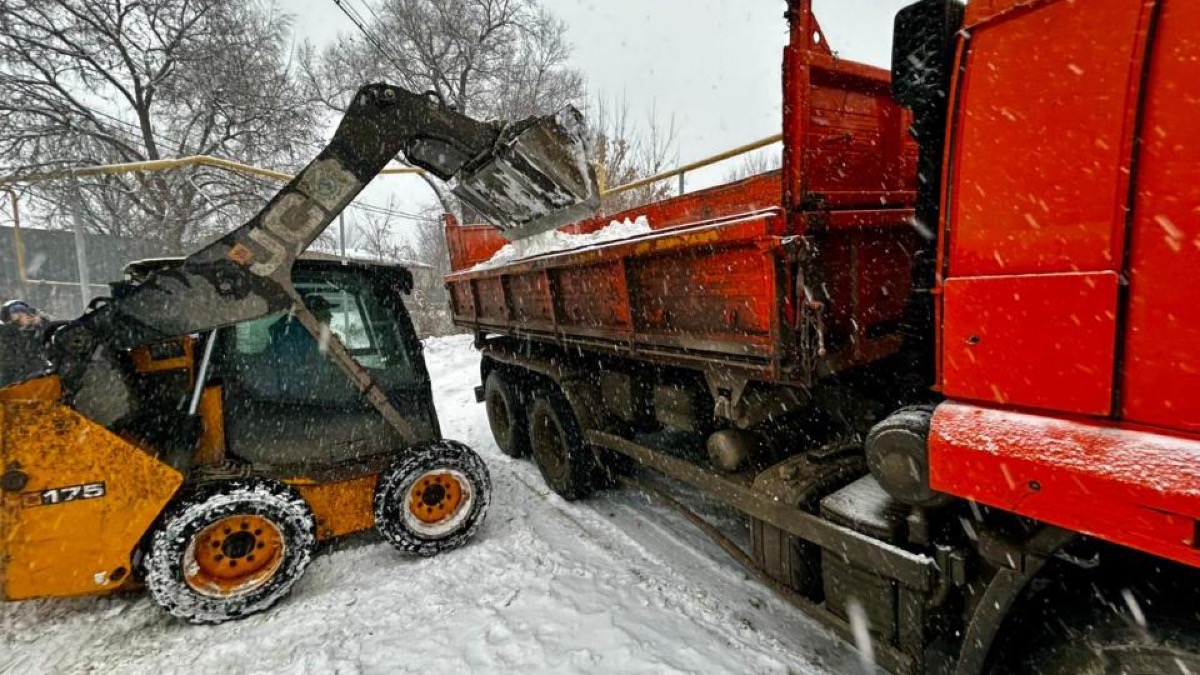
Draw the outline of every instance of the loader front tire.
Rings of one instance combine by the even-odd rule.
[[[374,514],[378,531],[398,550],[409,555],[431,556],[460,547],[472,538],[484,521],[491,498],[491,480],[486,464],[470,447],[456,441],[438,440],[412,448],[396,458],[379,476],[374,496]]]
[[[505,455],[516,458],[525,457],[529,451],[529,432],[525,407],[508,380],[497,371],[493,371],[488,376],[485,382],[484,400],[490,428],[496,444]]]
[[[593,450],[585,444],[579,425],[566,398],[558,392],[551,392],[536,398],[530,411],[529,421],[530,437],[534,459],[545,482],[553,491],[568,501],[583,499],[593,492],[602,475]]]
[[[259,479],[236,479],[202,485],[169,508],[151,537],[142,564],[146,585],[153,599],[173,616],[196,624],[215,624],[266,610],[286,595],[303,574],[311,560],[316,541],[315,517],[306,501],[292,489],[277,482]]]

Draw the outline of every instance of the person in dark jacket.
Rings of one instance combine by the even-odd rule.
[[[325,347],[308,332],[295,316],[289,314],[281,317],[269,327],[270,343],[267,351],[270,367],[275,371],[279,384],[279,396],[287,400],[317,402],[323,400],[344,398],[349,381],[336,365],[329,361],[323,353]],[[314,293],[303,296],[304,304],[322,325],[329,327],[336,305],[320,295]]]
[[[18,299],[9,301],[0,306],[0,323],[9,324],[14,324],[22,328],[40,328],[44,323],[44,319],[38,311],[26,302]]]
[[[21,300],[11,300],[0,306],[0,386],[31,378],[47,371],[49,367],[45,347],[43,334],[46,323],[43,316],[29,304]]]

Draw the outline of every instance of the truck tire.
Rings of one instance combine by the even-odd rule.
[[[556,493],[569,502],[589,496],[594,491],[600,472],[593,451],[584,442],[580,428],[568,402],[560,392],[552,391],[540,395],[534,400],[529,417],[530,440],[534,459],[547,485]]]
[[[485,383],[485,407],[493,437],[502,453],[510,457],[519,458],[529,455],[529,439],[528,418],[524,405],[507,379],[494,369],[487,377]]]
[[[307,569],[316,543],[316,521],[307,502],[291,488],[278,482],[259,479],[236,479],[202,485],[167,509],[151,536],[142,564],[145,582],[152,598],[172,615],[195,624],[215,624],[266,610],[287,594]]]
[[[1168,595],[1151,600],[1139,593],[1125,600],[1123,594],[1088,585],[1086,601],[1067,596],[1066,590],[1058,592],[1023,619],[1024,629],[1006,637],[1006,641],[997,645],[988,675],[1014,675],[1028,673],[1043,675],[1163,675],[1200,673],[1200,610],[1194,605],[1187,609],[1188,602],[1173,597],[1175,608],[1159,614],[1156,609]],[[1198,597],[1197,593],[1184,591],[1179,597]],[[1135,618],[1131,606],[1141,615]]]
[[[405,554],[428,557],[460,547],[472,538],[484,521],[491,498],[491,480],[486,464],[470,447],[456,441],[440,440],[417,446],[398,457],[379,477],[374,496],[374,514],[378,531],[397,549]]]

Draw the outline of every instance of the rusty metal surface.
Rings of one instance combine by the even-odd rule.
[[[704,469],[696,465],[614,435],[597,431],[586,431],[585,435],[589,443],[625,454],[643,465],[682,481],[742,512],[819,546],[846,561],[853,560],[856,566],[919,591],[927,591],[933,588],[937,572],[933,559],[874,539],[791,506],[783,505],[773,499],[761,497],[752,487]]]
[[[792,34],[784,62],[783,170],[564,227],[562,232],[589,233],[604,227],[611,220],[646,215],[655,233],[579,250],[536,257],[485,270],[466,269],[494,253],[503,241],[479,228],[447,226],[455,272],[447,277],[455,324],[479,333],[517,336],[564,347],[576,347],[690,367],[731,367],[761,380],[808,385],[815,375],[837,372],[895,354],[902,348],[901,326],[909,302],[914,251],[921,249],[912,228],[917,150],[906,130],[912,117],[890,99],[889,72],[833,57],[810,10],[797,5],[790,14]],[[756,234],[747,234],[745,222],[769,221]]]
[[[603,228],[613,221],[634,220],[643,216],[653,230],[669,229],[681,225],[694,224],[775,207],[781,203],[780,172],[774,171],[750,177],[733,183],[704,189],[611,214],[596,215],[561,228],[562,232],[573,234],[587,234]],[[449,213],[444,217],[452,272],[464,271],[488,259],[507,243],[500,233],[486,224],[460,224]]]
[[[794,311],[794,289],[778,281],[790,249],[781,233],[785,223],[779,210],[767,210],[700,226],[657,232],[598,249],[547,255],[508,266],[501,275],[470,271],[450,277],[452,304],[457,324],[477,330],[500,334],[544,336],[547,341],[588,343],[632,356],[654,358],[654,354],[685,360],[708,359],[755,371],[765,378],[803,377],[790,371],[799,363],[790,348]]]

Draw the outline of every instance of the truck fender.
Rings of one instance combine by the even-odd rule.
[[[1033,579],[1037,577],[1053,554],[1077,537],[1075,533],[1048,526],[1033,536],[1022,547],[1023,551],[1014,556],[1004,556],[1006,561],[988,583],[980,598],[969,615],[954,675],[983,675],[991,648],[1009,612]]]

